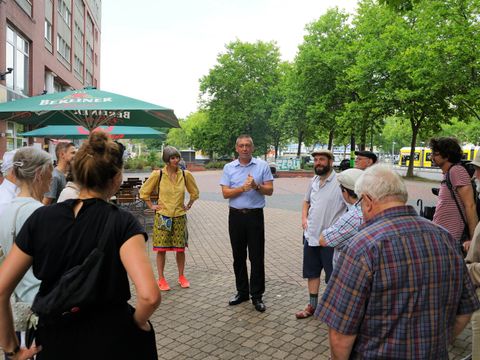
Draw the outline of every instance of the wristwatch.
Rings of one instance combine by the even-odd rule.
[[[257,184],[256,189],[257,191],[260,190],[260,184]]]
[[[16,355],[20,350],[20,345],[17,345],[13,351],[11,352],[4,351],[5,356],[10,357],[12,357]]]

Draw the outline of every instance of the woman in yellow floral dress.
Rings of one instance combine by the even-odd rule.
[[[181,170],[179,164],[181,157],[177,149],[168,145],[164,149],[162,158],[165,164],[164,169],[153,171],[140,190],[140,197],[150,209],[155,210],[155,217],[153,233],[153,250],[157,252],[156,262],[159,277],[158,282],[159,288],[164,291],[171,290],[164,274],[166,251],[175,251],[179,276],[178,281],[181,287],[187,288],[191,285],[184,275],[185,263],[185,249],[188,245],[187,212],[199,196],[199,191],[193,176],[188,170]],[[151,195],[158,192],[158,204],[152,204]],[[185,191],[189,192],[189,201],[185,204]]]

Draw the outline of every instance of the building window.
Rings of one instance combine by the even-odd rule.
[[[30,0],[16,0],[16,2],[31,18],[32,14],[32,1]]]
[[[83,63],[80,58],[75,55],[74,60],[74,69],[77,74],[83,79],[84,64]]]
[[[90,86],[93,85],[93,77],[91,73],[90,74],[89,70],[86,70],[86,77],[85,84],[86,86]]]
[[[74,36],[81,45],[82,43],[82,47],[83,47],[84,39],[84,34],[81,28],[75,20]]]
[[[45,23],[44,36],[47,41],[51,44],[52,42],[52,24],[46,19],[45,18]]]
[[[87,40],[87,46],[86,55],[93,63],[93,49],[89,42]]]
[[[86,31],[88,35],[87,37],[88,39],[88,36],[94,36],[94,28],[93,21],[90,16],[91,15],[87,15],[86,27]]]
[[[29,61],[29,42],[14,30],[7,25],[6,55],[6,67],[15,69],[12,73],[6,76],[6,86],[14,91],[22,93],[27,96],[29,92],[29,76],[30,72],[29,70],[30,66]]]
[[[60,16],[65,22],[70,29],[71,25],[71,12],[64,1],[62,0],[58,0],[57,5],[57,10],[60,15]]]
[[[20,148],[25,145],[23,144],[24,140],[23,138],[17,135],[24,132],[24,126],[16,123],[7,121],[6,124],[6,130],[7,128],[6,137],[6,147],[7,147],[6,151],[9,151]]]
[[[57,51],[69,64],[70,62],[70,56],[71,48],[61,36],[57,34]]]

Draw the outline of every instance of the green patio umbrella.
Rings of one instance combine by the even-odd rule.
[[[56,126],[52,125],[30,131],[19,135],[23,137],[45,137],[57,139],[63,138],[70,139],[78,139],[87,138],[91,132],[84,127],[71,125],[58,125]],[[119,126],[102,126],[92,130],[95,131],[101,129],[113,138],[117,139],[126,138],[132,139],[133,138],[137,139],[158,138],[166,134],[149,127]]]
[[[21,99],[0,104],[0,120],[14,121],[21,124],[42,126],[51,125],[79,125],[89,129],[94,129],[102,125],[111,126],[115,125],[130,126],[171,127],[180,127],[177,118],[172,110],[164,107],[124,96],[91,88],[80,90],[68,91],[37,96]]]

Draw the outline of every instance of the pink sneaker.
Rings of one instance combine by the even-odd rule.
[[[166,291],[170,290],[169,284],[168,283],[164,277],[158,280],[158,285],[161,291]]]
[[[190,283],[189,282],[184,275],[181,275],[180,277],[179,275],[178,282],[182,288],[188,288],[190,287]]]

